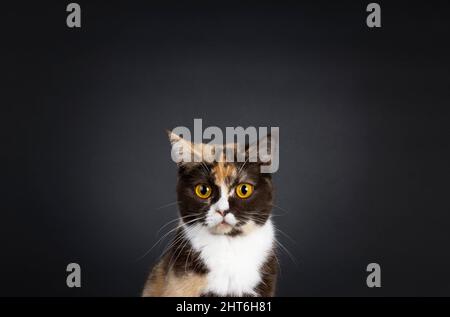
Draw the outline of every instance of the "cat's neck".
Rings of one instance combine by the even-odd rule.
[[[219,235],[211,234],[206,227],[199,224],[189,227],[184,228],[185,235],[194,250],[198,252],[201,260],[208,269],[208,285],[205,291],[210,292],[222,296],[250,294],[255,294],[255,287],[262,281],[261,270],[268,259],[273,253],[275,238],[273,225],[269,218],[263,226],[255,226],[253,230],[244,234],[236,236]]]

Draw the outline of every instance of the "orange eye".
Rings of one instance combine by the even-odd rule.
[[[235,190],[238,197],[244,199],[250,197],[252,194],[254,189],[253,185],[246,183],[240,183],[236,188],[236,190]]]
[[[199,184],[195,186],[195,194],[199,197],[203,199],[206,199],[210,197],[212,191],[210,186],[203,184]]]

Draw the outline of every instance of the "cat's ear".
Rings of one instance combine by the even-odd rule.
[[[168,137],[170,142],[172,146],[171,155],[173,161],[180,165],[193,164],[197,164],[203,161],[203,153],[205,144],[199,143],[201,144],[196,144],[190,141],[190,133],[185,133],[187,134],[182,137],[172,131],[167,130]]]
[[[272,173],[278,170],[279,160],[279,129],[272,129],[271,132],[262,137],[256,142],[247,146],[246,149],[246,159],[250,162],[255,162],[262,165],[261,168],[261,172],[266,173]]]

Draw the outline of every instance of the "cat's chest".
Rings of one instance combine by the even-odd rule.
[[[194,246],[199,252],[202,261],[208,269],[206,293],[212,293],[222,296],[232,296],[253,295],[255,287],[261,282],[261,274],[260,269],[267,260],[272,251],[273,245],[273,231],[270,223],[270,228],[262,228],[260,231],[248,236],[241,237],[211,236],[203,236],[201,241],[194,241]]]
[[[211,292],[222,296],[231,295],[253,294],[255,288],[261,280],[260,269],[267,257],[266,252],[259,250],[259,252],[248,245],[241,245],[226,243],[209,248],[205,248],[201,254],[202,259],[207,267],[209,271],[207,279],[208,281],[207,292]]]

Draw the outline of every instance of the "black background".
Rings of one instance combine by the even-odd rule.
[[[291,237],[278,236],[294,258],[280,250],[281,271],[278,296],[365,296],[450,295],[449,212],[449,176],[450,34],[449,7],[446,1],[421,2],[405,1],[381,1],[382,29],[370,29],[365,25],[367,1],[270,2],[266,1],[166,1],[162,4],[131,1],[78,1],[82,9],[82,29],[67,29],[65,8],[69,1],[38,1],[1,5],[1,71],[2,75],[1,114],[2,143],[0,296],[138,296],[149,269],[161,251],[164,243],[140,258],[158,240],[157,229],[177,215],[175,206],[160,207],[175,201],[176,170],[163,129],[183,125],[192,128],[194,118],[202,118],[205,126],[280,126],[280,169],[275,176],[277,227]],[[82,266],[82,289],[67,289],[65,266],[72,261]],[[372,261],[382,265],[382,289],[367,289],[365,268]]]

